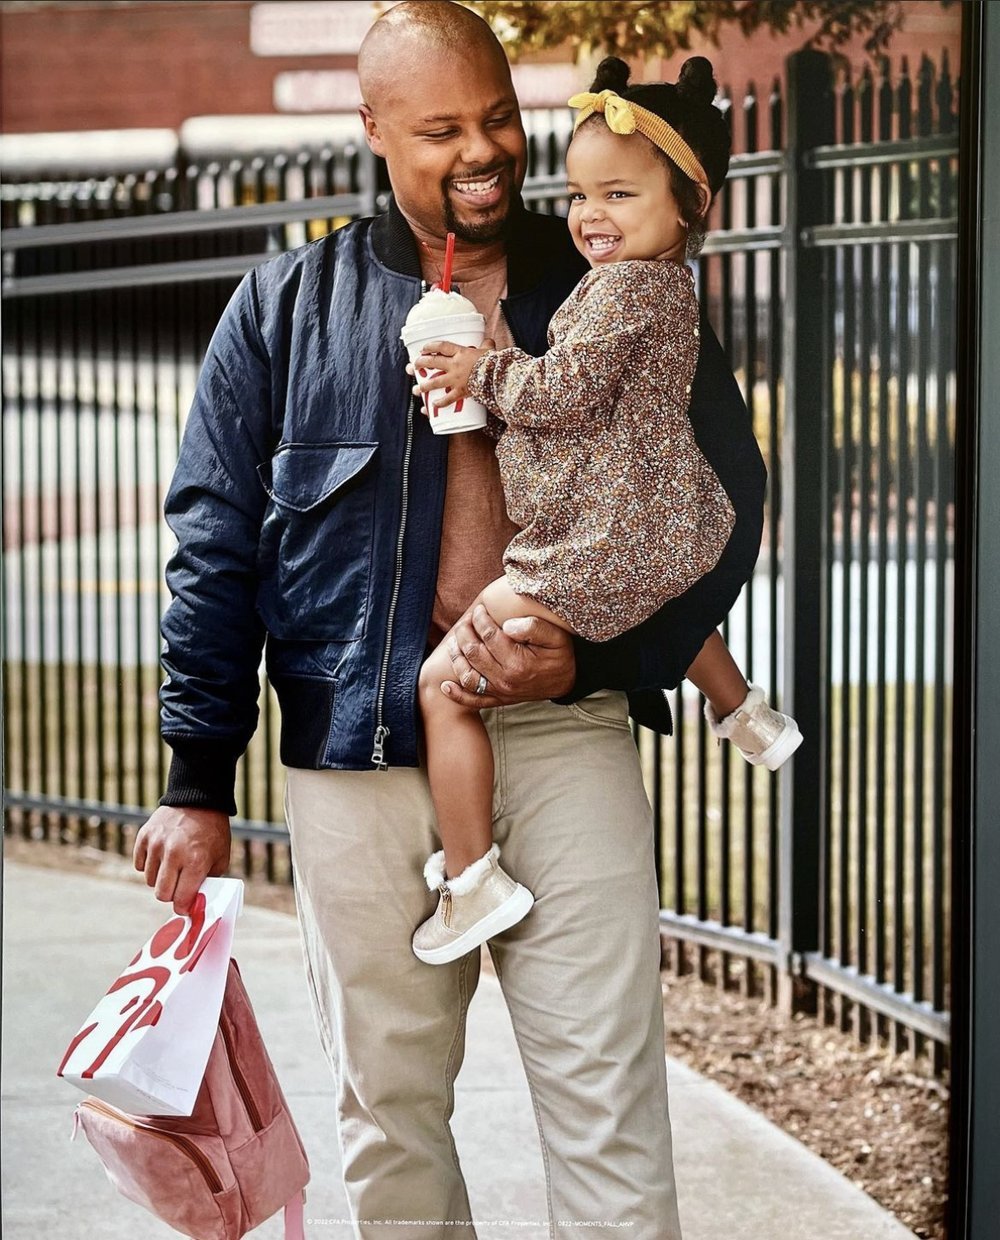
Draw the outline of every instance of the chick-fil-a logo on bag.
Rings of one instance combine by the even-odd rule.
[[[105,998],[114,995],[121,1001],[116,1012],[114,1002],[98,1014],[98,1019],[84,1026],[72,1040],[59,1066],[57,1075],[62,1076],[67,1063],[79,1047],[93,1035],[96,1043],[107,1033],[109,1024],[117,1024],[120,1017],[125,1017],[80,1076],[90,1080],[128,1032],[158,1023],[163,1009],[159,996],[171,979],[193,971],[223,920],[220,916],[206,927],[206,898],[203,892],[197,892],[187,917],[175,916],[158,930],[108,989]]]
[[[445,408],[431,407],[429,401],[432,392],[424,392],[422,398],[424,411],[429,417],[436,418],[443,412]],[[435,377],[445,372],[439,370],[431,370],[418,366],[416,373],[419,378]],[[462,412],[464,404],[464,396],[453,405],[453,413],[457,414]]]

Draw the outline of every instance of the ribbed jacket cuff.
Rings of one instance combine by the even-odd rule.
[[[639,662],[637,650],[630,648],[622,648],[618,641],[596,644],[573,634],[573,643],[576,662],[576,677],[571,691],[562,697],[551,699],[558,704],[571,704],[601,689],[632,689],[639,683]]]
[[[165,738],[173,750],[166,790],[157,804],[181,807],[216,809],[233,816],[237,813],[234,794],[235,788],[235,769],[239,756],[227,746],[213,741],[175,742]]]

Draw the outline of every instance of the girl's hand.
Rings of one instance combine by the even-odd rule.
[[[413,394],[422,397],[428,392],[445,388],[444,394],[429,403],[429,407],[433,409],[445,407],[468,395],[467,384],[472,370],[479,359],[495,349],[495,341],[485,340],[480,347],[463,346],[444,341],[430,343],[424,346],[422,354],[406,367],[406,371],[418,379],[413,388]]]

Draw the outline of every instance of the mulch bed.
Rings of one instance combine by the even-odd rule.
[[[944,1240],[948,1165],[948,1081],[931,1077],[927,1063],[908,1054],[891,1055],[883,1048],[860,1045],[852,1035],[799,1012],[789,1017],[763,1001],[701,980],[694,972],[679,976],[664,971],[664,999],[668,1053],[728,1090],[826,1160],[923,1239]]]

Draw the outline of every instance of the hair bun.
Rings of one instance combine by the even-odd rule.
[[[717,87],[712,64],[706,57],[695,56],[687,59],[682,66],[676,86],[678,95],[699,106],[711,106],[717,93]]]
[[[597,68],[594,80],[590,88],[591,92],[597,93],[606,89],[614,91],[620,94],[626,90],[631,72],[630,66],[620,58],[613,56],[609,56],[602,60]]]

